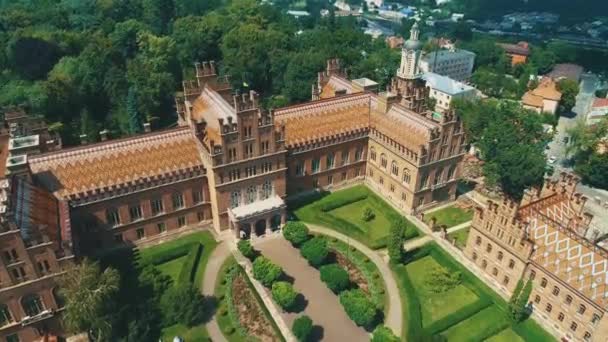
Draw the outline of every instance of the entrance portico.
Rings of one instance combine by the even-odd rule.
[[[251,203],[234,208],[228,210],[230,228],[234,230],[237,239],[247,239],[265,235],[282,228],[286,221],[286,206],[282,198],[278,196],[274,196],[267,199]]]

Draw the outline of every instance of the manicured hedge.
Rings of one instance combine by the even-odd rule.
[[[430,335],[434,335],[446,330],[455,325],[476,314],[486,308],[494,304],[489,298],[488,296],[484,296],[484,297],[472,303],[467,305],[456,311],[449,314],[427,326],[424,330]]]
[[[284,238],[290,242],[294,245],[297,246],[305,242],[309,239],[309,229],[304,223],[300,222],[293,221],[289,221],[282,230]]]
[[[301,246],[300,251],[302,256],[308,260],[309,264],[315,267],[318,267],[325,263],[329,253],[329,250],[327,242],[325,238],[320,236],[317,236],[307,241]]]
[[[161,251],[153,254],[149,254],[146,258],[142,257],[139,264],[148,264],[159,265],[177,258],[187,255],[191,251],[193,246],[201,244],[198,242],[192,242],[186,244],[178,245],[174,247],[167,249]]]
[[[349,287],[350,283],[349,275],[347,271],[338,264],[335,263],[322,266],[319,268],[321,280],[327,285],[327,287],[335,293],[339,293]]]
[[[406,341],[423,341],[428,339],[428,336],[423,329],[421,311],[421,305],[418,296],[406,270],[404,265],[400,265],[396,266],[393,266],[393,273],[400,275],[396,278],[399,278],[398,285],[400,288],[400,292],[405,293],[406,300],[402,300],[405,322],[404,336]]]
[[[271,287],[273,283],[281,277],[282,273],[282,269],[277,265],[273,263],[268,259],[262,256],[258,256],[253,263],[253,272],[254,278],[267,287]]]
[[[354,289],[352,290],[344,291],[340,294],[339,299],[345,311],[352,321],[359,326],[366,327],[372,327],[372,324],[377,320],[377,311],[374,304],[364,292],[360,289]]]
[[[310,337],[313,327],[313,323],[309,316],[303,315],[294,320],[292,327],[292,331],[294,335],[299,342],[307,342]]]
[[[189,253],[187,255],[186,259],[183,264],[178,277],[178,283],[182,284],[189,283],[193,283],[197,267],[203,248],[202,244],[197,244],[192,246]]]
[[[283,281],[277,281],[272,284],[271,292],[273,300],[282,308],[285,310],[292,308],[296,302],[296,298],[298,294],[293,287],[291,283]]]
[[[543,342],[552,342],[556,341],[554,337],[548,333],[533,320],[530,318],[522,322],[513,326],[512,329],[526,341]]]

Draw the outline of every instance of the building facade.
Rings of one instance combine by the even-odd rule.
[[[448,111],[451,107],[452,101],[455,99],[472,99],[476,97],[478,92],[475,88],[468,85],[445,76],[430,72],[423,75],[429,89],[429,94],[430,98],[435,99],[435,108],[431,109],[443,112]]]
[[[519,280],[532,281],[532,292],[528,304],[534,315],[559,333],[564,340],[581,341],[605,341],[608,334],[608,251],[586,238],[592,216],[583,212],[586,198],[574,190],[578,181],[573,175],[562,174],[558,181],[547,181],[542,189],[528,190],[521,202],[504,200],[499,203],[490,201],[486,208],[477,208],[464,254],[498,283],[504,292],[511,294]]]
[[[472,74],[476,57],[475,53],[466,50],[458,49],[442,49],[424,55],[420,63],[420,68],[423,73],[431,72],[462,82],[469,80]]]
[[[504,49],[505,53],[508,57],[512,66],[520,64],[525,64],[530,56],[530,48],[528,42],[519,42],[516,44],[510,44],[502,43],[497,45]]]

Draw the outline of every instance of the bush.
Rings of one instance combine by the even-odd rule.
[[[342,292],[339,297],[341,303],[347,314],[358,326],[369,327],[373,324],[376,318],[377,312],[374,304],[361,289],[355,289]]]
[[[148,264],[159,265],[177,258],[187,255],[190,251],[194,245],[201,244],[198,242],[194,242],[181,245],[149,255],[145,258],[142,257],[140,264]]]
[[[347,271],[337,264],[331,264],[320,267],[320,272],[321,280],[335,293],[341,292],[346,289],[350,285],[350,281],[349,276]]]
[[[255,257],[255,251],[252,246],[249,240],[240,240],[237,244],[238,250],[247,258],[251,260]]]
[[[199,243],[191,247],[190,251],[187,255],[186,259],[182,266],[182,267],[178,276],[178,283],[183,284],[193,282],[197,267],[200,258],[203,246]]]
[[[282,281],[278,281],[273,284],[271,290],[272,296],[274,300],[278,305],[284,309],[289,309],[295,304],[296,300],[297,294],[293,287],[290,283]]]
[[[181,284],[170,288],[161,296],[160,306],[164,319],[167,325],[171,325],[180,323],[190,327],[200,323],[205,315],[204,307],[207,307],[204,302],[204,298],[196,288],[190,284]]]
[[[461,284],[461,273],[457,271],[449,271],[442,267],[435,267],[425,276],[425,285],[431,292],[436,293],[443,293],[448,291],[452,289]]]
[[[261,282],[264,286],[269,287],[276,281],[279,279],[282,273],[282,269],[268,259],[262,256],[258,256],[253,263],[253,272],[254,278]]]
[[[365,209],[363,213],[362,218],[364,221],[368,222],[375,218],[375,214],[372,209],[368,207],[368,208]]]
[[[329,250],[326,239],[322,237],[314,237],[303,244],[300,251],[303,257],[307,259],[310,265],[317,267],[324,263],[329,253]]]
[[[292,332],[299,342],[306,342],[310,336],[312,331],[313,323],[311,319],[307,315],[303,315],[294,320],[292,327]]]
[[[399,263],[403,259],[404,251],[403,244],[405,240],[405,232],[407,225],[406,221],[402,218],[394,220],[391,224],[389,239],[387,247],[389,256],[392,263]]]
[[[283,235],[285,239],[289,241],[294,245],[299,245],[303,243],[309,239],[309,231],[306,225],[300,222],[295,222],[289,221],[283,229]]]
[[[373,331],[372,335],[371,342],[398,342],[401,340],[396,336],[395,336],[391,329],[387,327],[383,326],[379,326]]]

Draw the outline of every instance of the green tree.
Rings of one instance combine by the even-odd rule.
[[[110,33],[109,38],[112,43],[112,46],[125,58],[133,58],[137,53],[139,49],[137,41],[137,36],[142,32],[148,31],[150,29],[145,24],[134,19],[129,19],[129,20],[122,22],[116,24],[112,33]]]
[[[323,265],[319,268],[321,280],[327,285],[329,289],[335,293],[339,293],[348,288],[350,284],[349,274],[346,270],[339,265],[334,263],[334,264]]]
[[[358,326],[371,327],[372,323],[376,320],[377,315],[377,311],[374,304],[364,292],[360,289],[354,289],[352,290],[343,291],[339,296],[340,302],[344,308],[347,314]]]
[[[313,325],[313,323],[309,316],[303,315],[294,320],[292,327],[292,331],[294,335],[299,342],[307,342],[311,336]]]
[[[300,251],[303,257],[307,259],[310,264],[315,267],[321,266],[326,260],[329,253],[329,250],[326,239],[323,237],[318,236],[311,239],[302,244]]]
[[[450,36],[455,39],[465,41],[471,41],[473,37],[473,34],[471,26],[467,23],[463,21],[459,21],[454,27],[451,32]]]
[[[120,276],[116,270],[109,268],[102,271],[97,263],[84,259],[81,263],[68,270],[59,280],[60,295],[65,299],[65,309],[62,315],[67,330],[73,333],[87,332],[90,338],[97,341],[109,340],[114,322],[113,316],[116,304],[115,296],[119,288]]]
[[[188,16],[178,19],[174,22],[171,36],[175,42],[175,46],[177,50],[177,56],[182,68],[190,67],[196,62],[215,60],[221,59],[221,53],[219,45],[222,39],[222,35],[229,28],[226,24],[225,19],[220,15],[216,13],[211,13],[202,17],[192,16]]]
[[[142,0],[141,2],[143,10],[143,17],[145,21],[152,29],[157,34],[161,34],[167,32],[170,23],[175,14],[175,5],[173,0]]]
[[[562,94],[559,108],[561,113],[566,113],[570,112],[576,103],[576,98],[579,92],[579,84],[575,81],[568,79],[561,79],[557,84],[557,88]]]
[[[292,54],[290,60],[285,71],[284,77],[284,85],[282,93],[287,99],[289,103],[296,102],[300,102],[311,99],[311,86],[316,80],[318,72],[324,68],[325,58],[320,52],[303,52]]]
[[[401,340],[396,336],[395,336],[391,329],[385,326],[381,325],[378,325],[374,330],[372,334],[371,342],[398,342]]]
[[[289,221],[283,228],[282,230],[284,238],[289,241],[296,246],[302,244],[310,238],[309,234],[309,230],[305,224],[301,222]]]
[[[8,43],[6,50],[8,62],[12,67],[22,78],[30,80],[39,79],[44,77],[48,73],[61,57],[62,52],[56,44],[37,37],[31,37],[23,35],[15,35]]]
[[[246,257],[251,260],[255,257],[256,253],[254,249],[249,240],[240,240],[237,244],[238,250]]]
[[[200,293],[191,283],[186,283],[170,287],[161,297],[160,307],[164,317],[164,322],[169,325],[180,323],[190,327],[195,325],[201,322],[205,314],[205,304],[203,296]]]
[[[129,89],[127,97],[127,110],[129,117],[129,133],[133,134],[138,133],[142,131],[143,124],[141,115],[138,108],[138,100],[137,89],[132,85]]]
[[[398,218],[392,222],[389,235],[389,239],[387,247],[390,260],[390,262],[396,264],[400,262],[403,258],[404,253],[404,249],[403,245],[405,241],[405,231],[407,224],[404,218]]]
[[[293,287],[290,283],[283,281],[278,281],[272,284],[271,292],[273,299],[280,307],[286,310],[290,309],[294,306],[296,302],[297,294]]]
[[[517,323],[522,321],[526,319],[529,315],[529,311],[527,306],[532,289],[532,282],[529,278],[522,287],[520,283],[519,283],[511,298],[509,302],[510,316],[513,322]],[[520,280],[521,284],[524,282]]]
[[[253,263],[253,272],[254,278],[261,282],[264,286],[269,287],[281,277],[282,273],[282,269],[268,259],[262,256],[258,256]]]

